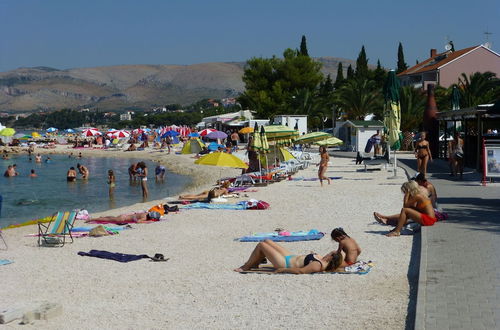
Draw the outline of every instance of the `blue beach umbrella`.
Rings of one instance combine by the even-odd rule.
[[[69,128],[70,129],[66,129],[65,132],[68,133],[73,133],[77,132],[73,129]]]
[[[54,127],[50,127],[47,129],[46,130],[47,133],[52,133],[58,131],[58,129]]]
[[[161,138],[171,137],[175,137],[179,135],[179,133],[175,131],[168,131],[162,135]]]
[[[208,150],[211,151],[216,151],[220,148],[218,147],[224,148],[224,145],[216,143],[217,142],[211,142],[207,147]]]
[[[192,137],[196,138],[201,136],[200,135],[198,132],[191,132],[193,133],[189,133],[188,136],[188,137]]]

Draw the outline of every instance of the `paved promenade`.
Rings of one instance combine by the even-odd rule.
[[[500,183],[493,183],[483,187],[480,183],[481,176],[471,170],[464,172],[464,180],[459,180],[449,175],[447,162],[437,160],[429,165],[429,179],[436,187],[438,194],[438,202],[449,215],[449,220],[437,224],[431,227],[423,227],[421,239],[421,259],[415,321],[415,329],[500,329],[500,258],[497,254],[500,250]],[[406,154],[399,157],[400,164],[411,174],[415,172],[416,162],[414,156]]]
[[[414,248],[420,248],[420,258],[412,258],[412,262],[420,262],[420,266],[415,310],[414,301],[409,302],[407,329],[413,328],[413,317],[415,329],[441,330],[448,329],[500,329],[500,239],[500,182],[484,186],[480,185],[481,175],[469,169],[465,171],[463,181],[449,175],[448,162],[436,160],[429,165],[428,178],[436,186],[439,204],[449,215],[449,219],[430,227],[422,227],[421,238],[414,241]],[[411,177],[416,171],[416,161],[413,154],[398,154],[398,163]],[[355,153],[332,152],[334,156],[354,158]],[[410,291],[410,299],[414,300],[414,290]],[[404,176],[404,172],[397,175]]]

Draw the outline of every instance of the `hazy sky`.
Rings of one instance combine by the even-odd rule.
[[[484,43],[486,30],[493,33],[489,37],[495,51],[500,51],[500,0],[415,1],[361,0],[335,1],[309,0],[250,0],[178,0],[136,0],[0,0],[0,72],[22,67],[47,66],[61,69],[126,64],[188,64],[208,62],[243,61],[255,56],[270,57],[274,55],[281,56],[285,48],[299,48],[301,36],[306,35],[309,54],[314,57],[329,56],[355,59],[364,44],[370,63],[374,65],[379,58],[383,66],[392,68],[396,66],[398,42],[402,41],[407,64],[413,65],[416,59],[422,60],[428,57],[431,47],[443,52],[448,36],[454,43],[456,49]]]

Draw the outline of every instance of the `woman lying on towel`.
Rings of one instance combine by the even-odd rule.
[[[275,273],[307,274],[326,271],[335,271],[343,262],[343,258],[341,253],[331,252],[324,256],[312,253],[307,255],[295,255],[280,245],[270,240],[266,240],[258,243],[247,262],[242,266],[233,270],[237,272],[244,272],[259,266],[264,258],[270,261],[276,269]]]
[[[404,194],[403,208],[401,210],[400,214],[398,214],[387,216],[374,212],[374,216],[376,221],[382,224],[395,225],[396,227],[387,234],[385,235],[389,237],[399,236],[403,226],[407,224],[409,220],[413,220],[423,226],[432,226],[437,220],[431,201],[426,194],[423,194],[419,186],[415,181],[411,180],[412,181],[406,182],[402,185],[401,189]]]
[[[221,187],[217,187],[210,190],[207,190],[202,192],[198,194],[192,194],[180,195],[179,198],[181,200],[207,200],[209,201],[214,198],[217,198],[223,195],[228,194],[229,194],[228,188],[231,182],[227,181],[223,183]]]
[[[85,222],[89,223],[114,223],[118,224],[137,223],[148,223],[152,221],[159,221],[162,215],[160,212],[151,210],[147,212],[141,212],[130,214],[124,214],[117,216],[105,216],[97,218],[93,218]]]

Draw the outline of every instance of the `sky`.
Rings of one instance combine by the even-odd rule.
[[[452,40],[456,50],[484,43],[486,39],[485,31],[490,32],[489,41],[493,43],[493,50],[500,53],[500,0],[415,1],[363,0],[352,1],[324,0],[198,0],[114,0],[0,0],[0,72],[23,67],[45,66],[61,69],[131,64],[176,64],[185,65],[198,63],[245,61],[253,57],[281,56],[285,48],[299,48],[302,35],[306,36],[309,55],[314,57],[327,56],[355,59],[364,44],[370,64],[375,64],[379,58],[383,67],[391,69],[396,67],[398,42],[402,42],[406,61],[410,66],[429,57],[430,49],[435,48],[441,53],[448,40]]]

